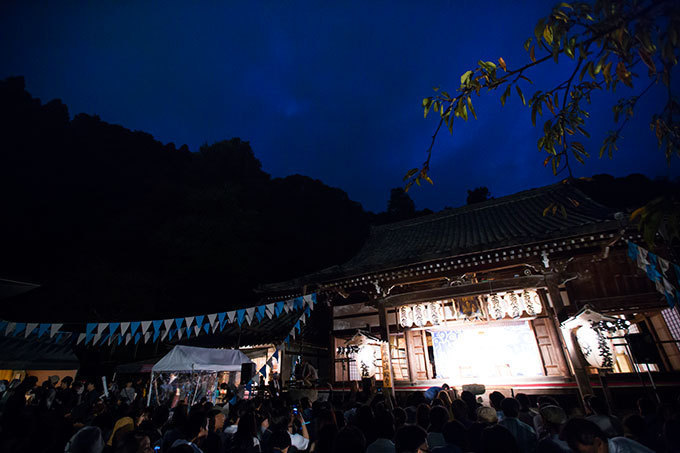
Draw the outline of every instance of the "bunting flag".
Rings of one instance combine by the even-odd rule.
[[[657,291],[664,295],[669,306],[673,307],[680,302],[680,267],[632,242],[628,240],[628,255],[655,285]]]
[[[261,321],[265,317],[267,308],[266,307],[265,305],[261,305],[257,307],[257,312],[259,315],[259,319],[257,320]]]
[[[80,333],[78,336],[76,344],[78,344],[82,343],[85,338],[86,338],[87,334],[83,333]]]
[[[114,333],[115,335],[116,331],[120,325],[120,323],[118,322],[113,322],[109,323],[109,333],[113,335]]]
[[[281,301],[275,303],[275,316],[277,317],[281,315],[284,309],[285,302]]]
[[[214,332],[215,326],[216,317],[217,319],[217,314],[208,314],[207,316],[210,327],[212,327]],[[208,333],[207,331],[206,333]]]
[[[152,324],[152,321],[141,321],[141,332],[142,334],[146,334]]]
[[[121,322],[120,325],[120,335],[123,336],[127,333],[127,331],[130,326],[130,322]]]
[[[128,334],[125,334],[125,345],[128,345],[130,342],[132,338],[132,335],[130,333],[126,333]]]
[[[121,334],[120,333],[117,337],[117,345],[121,345],[123,340],[123,335]]]
[[[111,333],[109,332],[102,337],[100,343],[98,344],[102,345],[107,342],[107,340],[111,337]]]
[[[200,326],[196,325],[195,327],[194,325],[194,335],[197,336],[199,335],[201,329]]]
[[[5,331],[5,335],[7,335],[8,334],[7,329],[9,324],[11,324],[8,321],[0,320],[0,331]]]
[[[181,340],[182,339],[183,329],[179,328],[178,328],[177,332],[178,338],[179,339]]]
[[[175,324],[176,328],[178,331],[179,333],[179,330],[181,327],[184,321],[184,318],[175,318]]]
[[[134,334],[134,343],[137,344],[142,335],[141,332],[136,332],[138,333]]]
[[[246,321],[249,323],[247,324],[252,324],[256,308],[257,307],[249,307],[245,309],[246,311]]]
[[[17,323],[13,322],[8,322],[5,332],[5,336],[9,336],[10,333],[13,333]]]
[[[238,309],[240,310],[236,310],[237,320],[239,326],[239,328],[242,324],[245,316],[246,310],[244,309]]]
[[[101,337],[101,334],[99,333],[95,333],[93,336],[92,341],[92,345],[96,345]]]
[[[97,325],[96,323],[88,323],[86,326],[86,331],[85,342],[86,344],[90,342],[90,341],[93,337],[93,332]]]
[[[275,316],[276,311],[275,310],[275,303],[271,303],[266,305],[266,312],[267,316],[271,319]]]
[[[166,335],[168,333],[171,328],[173,324],[173,320],[171,319],[166,319],[163,321],[165,328]]]
[[[225,318],[227,314],[228,313],[223,312],[218,314],[219,327],[220,331],[223,330],[225,323]]]
[[[187,328],[191,326],[194,320],[194,316],[189,316],[191,317],[185,317],[186,325]]]
[[[210,325],[211,324],[207,323],[203,325],[204,330],[206,334],[209,334],[210,332]]]
[[[188,338],[190,338],[192,329],[190,328],[192,327],[187,326],[186,328],[185,326],[185,331],[187,339]]]
[[[13,336],[16,336],[20,334],[24,331],[26,327],[26,323],[18,322],[16,323],[15,324],[15,328],[13,334]]]
[[[62,323],[55,323],[51,325],[50,330],[50,338],[53,338],[59,331],[63,325]]]
[[[141,324],[141,322],[139,321],[134,321],[130,322],[130,332],[129,332],[131,336],[134,336],[139,328]]]
[[[198,326],[197,332],[202,327],[205,316],[201,315],[199,315],[195,317],[196,325],[197,328]]]
[[[154,329],[153,338],[153,342],[155,343],[159,337],[161,332],[160,331],[159,329]]]
[[[148,332],[144,333],[144,342],[145,344],[148,343],[148,342],[151,337],[151,332]]]
[[[38,332],[38,338],[41,338],[50,328],[51,324],[46,323],[42,323],[39,325]]]

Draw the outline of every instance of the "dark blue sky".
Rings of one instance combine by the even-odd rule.
[[[402,185],[402,174],[423,161],[436,120],[423,120],[421,101],[437,84],[454,90],[461,74],[480,59],[495,60],[501,55],[511,68],[529,61],[521,46],[539,17],[548,14],[552,1],[480,1],[459,0],[446,2],[386,1],[241,2],[131,1],[105,2],[2,2],[0,9],[0,78],[24,74],[29,92],[45,101],[60,97],[72,112],[98,114],[103,120],[150,133],[163,142],[185,143],[194,151],[203,144],[237,136],[250,142],[265,171],[277,176],[301,173],[342,189],[369,210],[383,211],[391,188]],[[443,133],[437,144],[431,175],[436,185],[410,191],[418,207],[436,209],[463,204],[469,188],[486,184],[495,197],[556,181],[535,146],[539,131],[531,127],[530,112],[515,97],[502,109],[496,93],[474,100],[479,120],[456,124],[453,137]],[[650,176],[678,176],[678,161],[669,168],[648,127],[648,116],[664,101],[662,89],[654,89],[640,107],[636,120],[623,133],[625,138],[614,160],[592,158],[585,167],[577,168],[577,175],[645,173]],[[610,106],[600,101],[592,106],[592,154],[597,154],[598,143],[613,123]],[[535,78],[552,86],[570,70],[568,62],[546,67]]]

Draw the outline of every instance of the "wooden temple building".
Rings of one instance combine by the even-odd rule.
[[[539,393],[590,393],[596,387],[623,388],[641,385],[658,388],[680,385],[680,357],[680,318],[641,270],[627,256],[627,240],[643,244],[636,229],[627,225],[628,216],[597,203],[572,185],[561,183],[471,205],[373,228],[360,251],[348,262],[290,281],[265,286],[265,299],[275,300],[316,292],[319,302],[331,305],[332,330],[329,334],[329,369],[319,371],[338,384],[372,375],[397,391],[420,390],[446,383],[460,391],[465,384],[482,384],[487,388]]]

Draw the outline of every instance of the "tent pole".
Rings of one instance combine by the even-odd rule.
[[[153,380],[154,374],[152,370],[151,372],[149,386],[147,398],[147,407],[150,406],[151,396]]]

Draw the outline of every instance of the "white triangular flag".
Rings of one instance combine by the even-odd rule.
[[[248,307],[250,308],[246,308],[246,321],[250,324],[252,324],[252,320],[253,321],[256,308],[257,307]]]
[[[230,311],[228,312],[227,313],[227,319],[230,321],[228,322],[234,324],[234,320],[236,316],[236,311]]]
[[[195,336],[198,336],[201,331],[201,330],[198,325],[194,326],[194,332]]]
[[[38,325],[38,323],[27,323],[26,326],[25,335],[24,335],[26,339],[33,331]]]
[[[271,319],[274,317],[275,313],[275,303],[270,303],[272,304],[266,304],[266,312],[267,316]]]
[[[51,325],[50,334],[50,338],[54,337],[59,330],[63,325],[64,324],[60,323],[58,324],[53,324]]]
[[[120,325],[120,332],[121,336],[125,334],[128,329],[130,325],[130,322],[121,322]]]
[[[303,296],[303,302],[304,304],[309,306],[311,310],[312,308],[313,310],[313,300],[312,295],[307,295]]]
[[[141,321],[141,332],[142,334],[146,334],[152,323],[152,321]]]
[[[14,322],[9,322],[5,331],[5,335],[8,336],[9,336],[10,333],[13,332],[16,326],[16,323]]]
[[[216,312],[212,314],[208,314],[207,317],[208,320],[210,325],[214,328],[215,323],[217,316]]]
[[[101,335],[106,328],[107,328],[108,324],[109,323],[99,323],[97,329],[97,334]]]
[[[287,300],[285,304],[285,310],[287,313],[293,310],[294,306],[294,300],[292,299],[288,300]]]
[[[118,334],[112,334],[114,335],[109,335],[108,340],[108,344],[109,346],[112,345],[113,341],[117,335]]]
[[[132,338],[132,335],[129,333],[128,332],[125,336],[125,345],[128,345]]]
[[[165,329],[161,335],[161,338],[160,338],[162,341],[165,340],[165,339],[168,335],[169,331],[167,328],[166,331]]]
[[[177,330],[178,339],[181,339],[182,337],[183,329],[181,328]]]
[[[144,333],[144,343],[147,343],[151,337],[151,332],[148,332]]]
[[[194,316],[189,316],[191,317],[185,317],[186,325],[186,327],[190,327],[194,320]]]
[[[290,336],[294,339],[296,334],[296,330],[297,329],[293,328],[290,333]]]
[[[95,333],[92,340],[92,344],[95,345],[98,343],[101,337],[101,334],[99,333]]]
[[[300,322],[303,323],[307,322],[306,321],[306,315],[303,313],[300,318]]]
[[[85,333],[80,333],[77,340],[77,344],[79,345],[85,339],[86,335]]]

